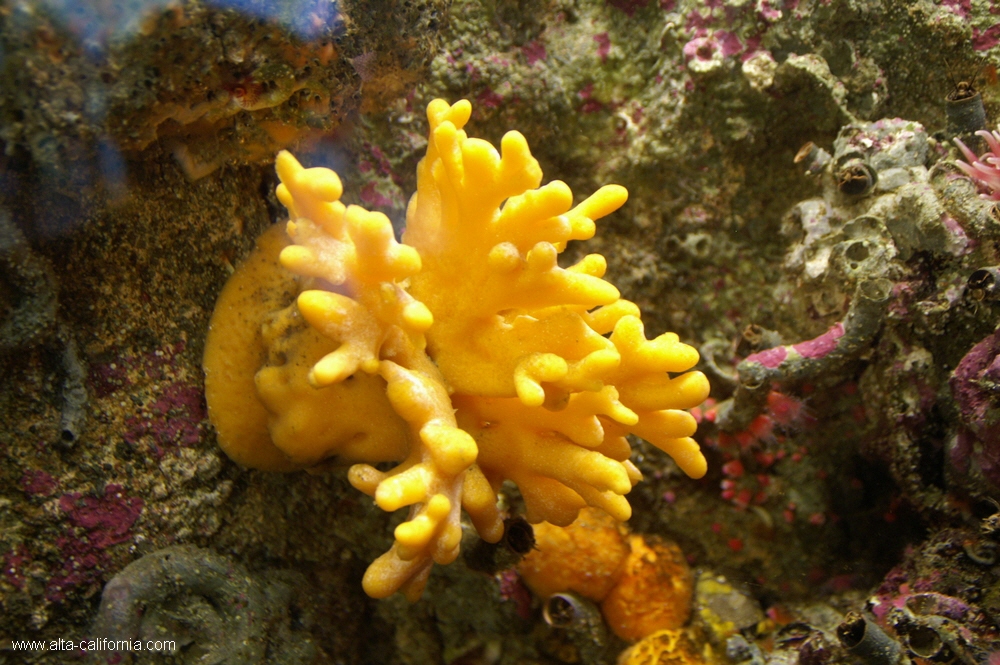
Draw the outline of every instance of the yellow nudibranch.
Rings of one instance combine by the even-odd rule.
[[[409,202],[402,242],[397,242],[387,216],[340,202],[342,186],[337,174],[326,168],[303,168],[288,151],[277,155],[278,198],[291,214],[286,228],[274,227],[260,238],[257,248],[226,284],[213,313],[204,358],[209,413],[224,451],[242,466],[279,471],[314,468],[322,463],[351,464],[348,480],[386,512],[409,507],[408,519],[395,528],[395,545],[367,568],[362,587],[375,598],[401,590],[413,601],[421,595],[433,563],[451,563],[459,553],[462,508],[483,540],[496,543],[504,533],[496,492],[506,479],[520,487],[529,521],[568,525],[585,505],[599,507],[622,522],[632,514],[625,495],[642,477],[630,460],[630,432],[669,454],[686,474],[698,478],[706,472],[706,462],[693,438],[697,423],[687,411],[708,397],[705,375],[691,369],[698,360],[697,351],[669,332],[647,341],[637,308],[604,279],[606,260],[595,253],[564,269],[556,261],[570,240],[587,240],[595,233],[594,221],[618,209],[628,197],[624,187],[608,184],[574,207],[568,185],[557,180],[541,186],[542,173],[523,136],[514,130],[502,137],[501,150],[462,131],[472,112],[471,103],[434,100],[427,108],[430,131],[427,153],[417,167],[417,192]],[[375,468],[381,462],[399,462],[389,471]]]

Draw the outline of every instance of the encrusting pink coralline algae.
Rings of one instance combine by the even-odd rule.
[[[989,193],[983,195],[984,198],[1000,201],[1000,131],[995,130],[991,132],[980,129],[976,134],[983,137],[987,143],[990,150],[978,158],[960,139],[954,138],[955,142],[968,162],[956,161],[957,166],[974,180],[988,188]]]

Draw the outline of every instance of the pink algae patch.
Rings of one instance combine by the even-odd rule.
[[[610,52],[611,41],[607,31],[593,36],[593,40],[597,43],[598,48],[597,52],[602,61],[605,62]]]
[[[729,57],[743,51],[743,45],[734,33],[722,30],[718,30],[714,36],[716,40],[720,45],[723,57]]]
[[[130,537],[130,530],[143,511],[144,503],[140,497],[125,496],[122,485],[110,484],[105,487],[103,496],[92,496],[74,492],[62,495],[59,500],[59,507],[73,527],[55,539],[55,545],[59,548],[62,567],[54,571],[46,586],[46,598],[52,602],[62,601],[71,589],[82,586],[99,587],[104,569],[109,565],[110,555],[107,550],[111,546],[126,542]]]
[[[126,429],[122,438],[131,445],[137,445],[145,438],[152,445],[157,456],[162,456],[163,452],[160,446],[175,446],[190,447],[198,442],[206,415],[203,392],[200,387],[177,382],[166,386],[156,400],[137,414],[126,419],[125,423]]]
[[[838,339],[844,335],[844,329],[843,324],[838,322],[826,332],[815,338],[792,346],[800,355],[805,358],[816,358],[826,356],[836,348]]]
[[[401,179],[393,172],[391,164],[383,151],[378,146],[366,141],[363,145],[364,150],[368,152],[375,161],[375,165],[367,159],[361,159],[358,164],[359,170],[367,173],[377,166],[379,174],[383,176],[390,177],[398,183]]]
[[[536,40],[532,40],[521,47],[521,51],[526,60],[528,65],[531,66],[540,61],[544,61],[547,57],[547,52],[544,44]]]
[[[962,18],[967,18],[971,7],[971,0],[942,0],[941,5],[949,8],[956,14]]]
[[[580,113],[593,113],[601,110],[605,107],[601,102],[593,98],[594,83],[588,83],[578,91],[577,96],[585,102],[579,107]]]
[[[758,10],[762,18],[767,21],[777,21],[782,17],[782,13],[780,9],[767,0],[761,0],[758,6]]]
[[[359,196],[364,204],[374,207],[391,207],[393,203],[392,199],[379,192],[374,182],[368,182],[362,189]]]
[[[31,496],[50,496],[55,490],[58,485],[58,481],[49,474],[41,470],[27,470],[23,473],[20,483],[22,490],[27,494]]]
[[[2,567],[3,578],[10,584],[20,590],[23,590],[26,584],[26,570],[31,561],[30,557],[23,545],[15,547],[11,552],[3,556],[3,569]]]
[[[133,354],[122,351],[114,363],[99,363],[91,366],[88,382],[96,397],[102,398],[126,388],[168,378],[176,364],[176,359],[185,349],[185,342],[168,345],[153,352]]]
[[[978,28],[973,27],[973,36],[972,43],[974,50],[978,51],[991,49],[1000,42],[1000,24],[995,24],[985,30],[980,31]]]
[[[530,592],[514,568],[509,568],[495,575],[498,582],[501,599],[505,601],[513,602],[519,617],[525,620],[530,619],[532,615],[531,598]]]
[[[709,12],[708,16],[704,16],[696,10],[692,10],[687,16],[685,27],[685,31],[696,37],[704,36],[711,21],[711,13]]]
[[[104,497],[84,496],[76,492],[64,494],[59,501],[60,509],[65,513],[72,524],[87,530],[87,540],[95,549],[103,549],[109,546],[121,543],[128,539],[128,532],[143,510],[144,501],[139,497],[124,497],[122,485],[110,484],[105,487]]]
[[[477,96],[477,105],[487,108],[498,108],[503,104],[504,100],[503,96],[488,87]]]
[[[623,12],[631,19],[637,10],[646,7],[648,4],[649,0],[607,0],[607,4]]]
[[[745,359],[750,362],[756,362],[768,368],[774,368],[781,364],[786,358],[788,353],[787,348],[783,346],[779,346],[753,354]]]

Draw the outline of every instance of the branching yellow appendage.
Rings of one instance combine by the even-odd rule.
[[[328,457],[353,462],[347,478],[386,512],[408,508],[408,519],[395,528],[395,545],[368,567],[363,582],[366,593],[380,598],[401,590],[413,600],[421,595],[433,563],[449,563],[459,554],[463,508],[483,539],[496,543],[504,533],[496,491],[506,479],[519,485],[529,520],[568,525],[585,505],[597,506],[622,521],[632,514],[625,496],[642,476],[629,459],[628,433],[643,437],[672,456],[688,475],[701,477],[706,463],[693,439],[695,419],[684,410],[703,402],[709,391],[704,375],[690,371],[699,355],[670,332],[647,341],[637,307],[603,278],[608,264],[600,255],[588,255],[571,267],[559,267],[558,256],[570,241],[592,238],[596,220],[617,210],[628,199],[625,188],[607,184],[575,207],[568,185],[557,180],[541,187],[542,173],[521,133],[506,133],[499,149],[464,132],[472,105],[434,100],[427,109],[430,131],[427,154],[417,167],[417,192],[409,203],[403,243],[396,241],[386,215],[341,203],[342,184],[328,169],[305,169],[286,151],[278,155],[279,198],[291,214],[280,264],[299,278],[296,303],[261,323],[268,359],[253,381],[266,412],[273,447],[257,455],[223,440],[242,460],[283,468],[314,465]],[[384,472],[373,465],[389,459],[399,464]]]

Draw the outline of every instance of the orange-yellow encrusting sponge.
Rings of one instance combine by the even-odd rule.
[[[316,390],[306,379],[310,368],[338,345],[307,325],[293,302],[301,289],[299,278],[279,265],[279,253],[291,243],[282,226],[273,226],[259,238],[256,249],[225,286],[217,302],[209,328],[204,361],[208,409],[223,449],[232,459],[246,466],[278,471],[311,468],[333,454],[345,461],[393,461],[405,456],[407,449],[405,425],[392,408],[385,394],[386,384],[380,377],[361,374],[349,381]]]
[[[657,631],[682,628],[690,618],[693,594],[693,575],[679,547],[674,543],[627,532],[624,526],[599,509],[585,508],[571,525],[562,527],[543,522],[535,528],[536,546],[517,566],[521,578],[534,593],[544,598],[556,593],[574,592],[599,603],[607,625],[620,637],[627,640],[638,640]]]
[[[621,653],[616,661],[617,665],[709,665],[721,660],[715,657],[709,648],[696,632],[689,629],[664,629],[651,634]]]
[[[542,174],[520,133],[508,132],[500,150],[463,132],[472,105],[435,100],[428,107],[430,133],[427,153],[418,166],[417,192],[410,201],[403,243],[397,242],[386,216],[339,202],[343,187],[335,172],[321,168],[304,169],[287,151],[278,155],[279,197],[290,213],[279,278],[274,260],[260,259],[263,247],[233,277],[219,301],[206,344],[206,371],[211,415],[224,449],[244,464],[269,469],[309,468],[327,460],[350,463],[349,481],[387,511],[409,507],[409,518],[396,528],[393,548],[370,565],[363,582],[366,593],[379,598],[401,589],[412,599],[419,598],[433,562],[448,563],[458,555],[463,508],[482,538],[495,543],[503,534],[496,492],[503,480],[514,480],[523,495],[529,521],[568,525],[585,505],[598,506],[620,521],[631,516],[625,495],[642,476],[629,459],[628,433],[639,435],[666,452],[692,477],[704,475],[705,461],[693,439],[695,420],[685,410],[700,404],[709,392],[703,374],[689,371],[699,354],[670,333],[646,340],[638,309],[603,279],[605,259],[594,254],[565,269],[555,261],[568,241],[592,238],[595,220],[622,206],[628,194],[621,186],[606,186],[574,207],[569,187],[557,180],[540,187]],[[289,307],[269,313],[248,296],[260,279],[297,293]],[[250,424],[228,411],[233,403],[256,416]],[[374,462],[399,461],[390,471],[379,471]],[[269,434],[248,433],[265,421]],[[271,298],[277,308],[292,298]]]
[[[693,575],[679,547],[674,543],[655,539],[649,540],[640,535],[632,534],[629,538],[630,553],[624,562],[618,581],[601,603],[601,610],[610,628],[619,636],[628,640],[638,640],[659,630],[677,629],[685,625],[690,617],[693,594]]]
[[[630,552],[626,530],[622,524],[600,509],[584,508],[572,524],[562,527],[543,522],[534,527],[535,546],[518,565],[518,571],[522,579],[535,594],[543,598],[562,592],[574,592],[597,602],[601,602],[618,582],[623,564]]]

